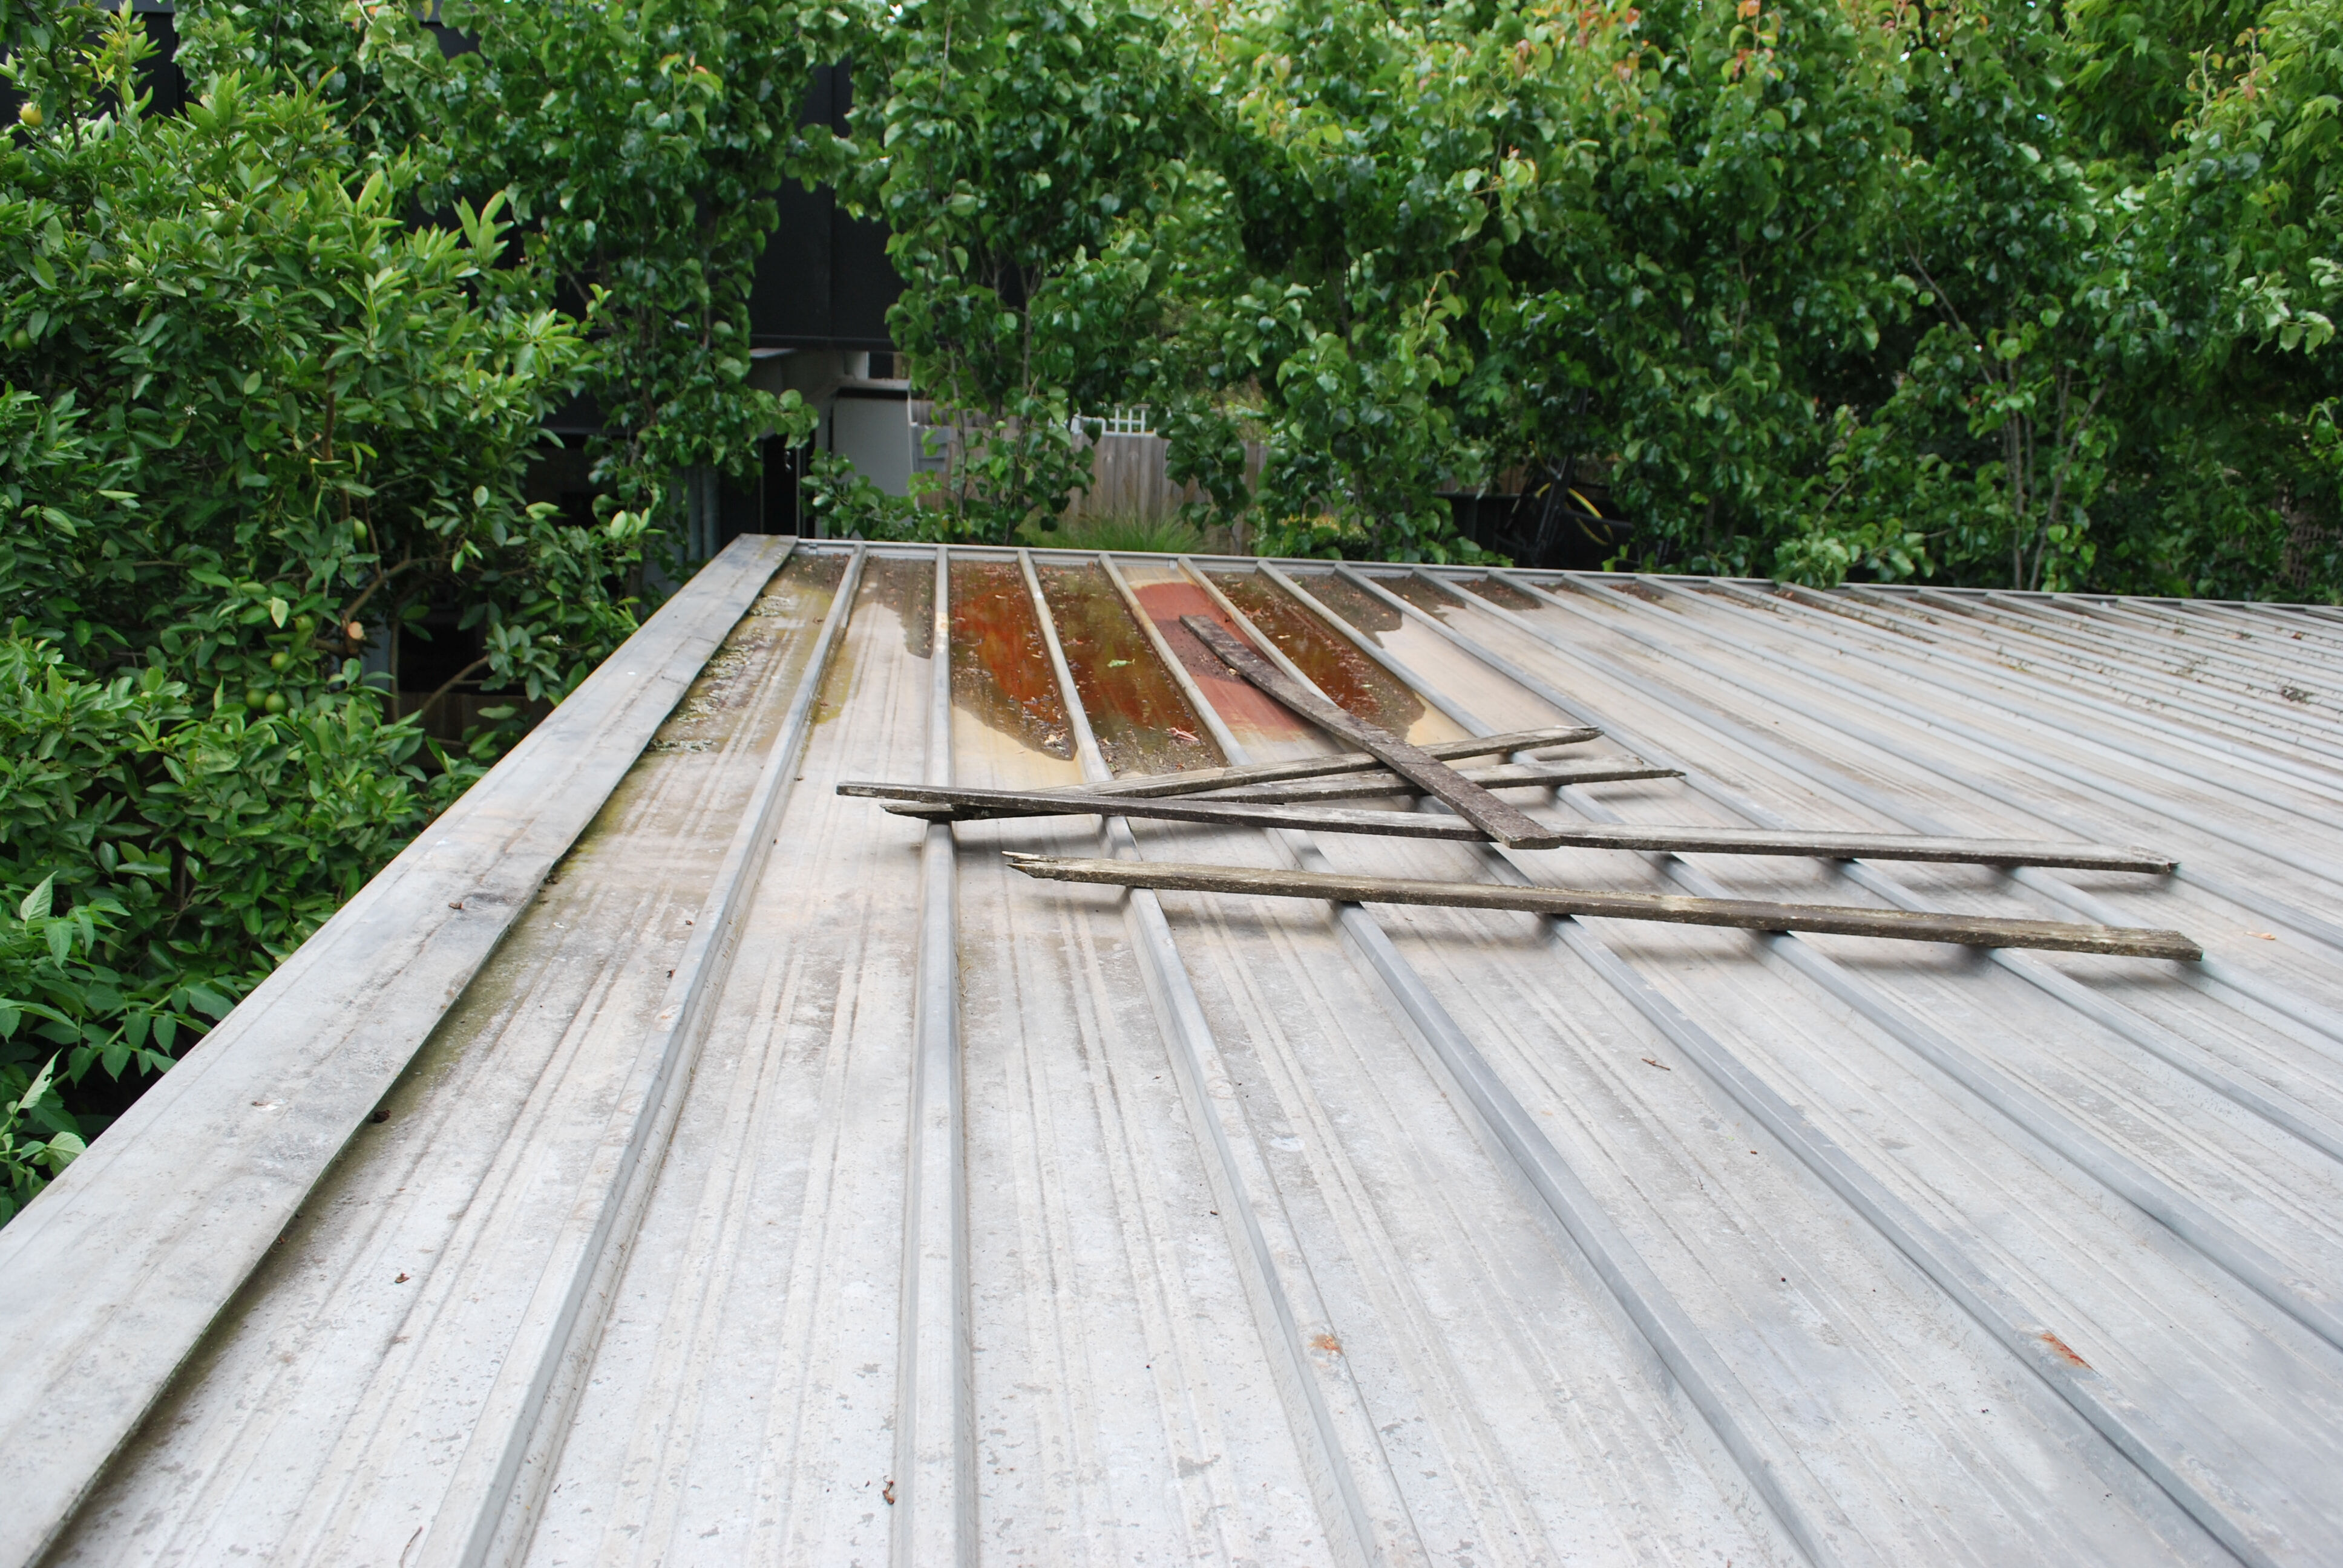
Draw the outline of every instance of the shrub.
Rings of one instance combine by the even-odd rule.
[[[526,271],[508,266],[497,202],[456,210],[447,229],[407,223],[420,172],[406,153],[355,145],[337,118],[331,84],[220,70],[183,117],[150,116],[135,86],[150,43],[130,11],[38,0],[18,8],[7,74],[32,107],[0,154],[0,883],[17,902],[0,972],[0,1085],[11,1204],[22,1201],[104,1118],[330,914],[510,738],[503,729],[454,756],[427,747],[414,723],[393,724],[364,659],[394,626],[452,608],[486,647],[468,676],[528,698],[558,699],[633,627],[630,607],[613,591],[639,555],[639,515],[578,528],[523,500],[520,477],[547,410],[569,392],[582,346],[578,327],[536,302]]]

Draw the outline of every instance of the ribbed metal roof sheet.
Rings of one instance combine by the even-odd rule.
[[[1,1372],[0,1557],[78,1563],[2343,1563],[2343,617],[2319,608],[1748,581],[740,540],[0,1236],[0,1316],[23,1349]],[[1532,803],[1547,819],[2066,839],[2168,852],[2174,874],[1495,846],[1090,817],[926,824],[835,791],[851,779],[1031,788],[1333,749],[1211,657],[1178,622],[1198,613],[1245,628],[1350,710],[1420,743],[1562,723],[1604,731],[1574,756],[1644,759],[1684,776],[1567,786]],[[1907,908],[2181,929],[2202,962],[1064,884],[1020,876],[1001,849]]]

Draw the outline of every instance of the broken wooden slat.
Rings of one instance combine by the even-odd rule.
[[[1109,885],[1288,898],[1499,910],[1557,916],[1584,916],[1725,927],[1762,931],[1803,931],[1944,942],[1985,948],[2021,948],[2196,961],[2204,956],[2197,943],[2177,931],[1931,912],[1530,886],[1452,882],[1200,864],[1041,857],[1011,853],[1007,858],[1017,869],[1035,878]]]
[[[1681,825],[1574,824],[1538,824],[1539,838],[1518,847],[1526,849],[1584,848],[1685,853],[1711,853],[1904,860],[1997,866],[2033,866],[2164,874],[2176,863],[2149,851],[2035,840],[1972,839],[1835,831],[1791,831]],[[838,786],[840,795],[990,809],[1008,816],[1114,815],[1236,826],[1312,829],[1467,842],[1483,841],[1485,835],[1462,819],[1418,812],[1325,809],[1214,801],[1197,798],[1160,799],[853,781]]]
[[[1681,769],[1657,767],[1624,759],[1617,760],[1493,765],[1456,770],[1467,780],[1487,789],[1529,788],[1683,777]],[[1388,769],[1318,779],[1222,789],[1192,798],[1203,800],[1298,804],[1423,793],[1416,784]]]
[[[1379,759],[1367,752],[1347,752],[1268,763],[1132,777],[1098,784],[1075,787],[1076,792],[1144,797],[1192,794],[1230,787],[1304,779],[1379,768]],[[1544,728],[1437,743],[1423,748],[1427,754],[1445,761],[1582,743],[1600,738],[1600,729],[1573,726]]]
[[[1108,782],[1051,789],[1049,794],[1108,795],[1149,798],[1198,794],[1240,786],[1260,785],[1356,773],[1366,769],[1382,770],[1377,759],[1366,752],[1349,752],[1166,774],[1140,775]],[[1435,743],[1425,748],[1427,753],[1444,760],[1528,751],[1582,743],[1600,738],[1601,730],[1587,726],[1542,728]],[[972,820],[1035,814],[1031,812],[898,804],[886,809],[897,814],[931,821]]]
[[[1253,785],[1183,797],[1211,803],[1304,804],[1419,793],[1415,786],[1387,769],[1300,781]],[[1495,765],[1458,770],[1464,778],[1487,789],[1541,787],[1682,777],[1680,769],[1653,767],[1634,760]],[[895,814],[932,821],[993,819],[1038,814],[1025,810],[982,809],[896,802],[884,809]]]
[[[1193,797],[1162,798],[1120,797],[1069,791],[1023,791],[971,787],[948,787],[847,780],[836,788],[842,796],[920,802],[960,808],[961,812],[1018,817],[1064,815],[1115,816],[1255,828],[1283,828],[1475,842],[1485,840],[1481,830],[1457,817],[1407,811],[1310,809],[1201,799]]]
[[[1199,616],[1182,616],[1182,624],[1223,662],[1258,689],[1338,739],[1370,752],[1495,841],[1515,848],[1534,847],[1545,834],[1544,825],[1463,777],[1425,751],[1351,713],[1281,672],[1213,619]]]

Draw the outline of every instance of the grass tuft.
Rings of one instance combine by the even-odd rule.
[[[1055,527],[1044,527],[1031,521],[1016,529],[1016,541],[1035,548],[1058,548],[1119,553],[1193,554],[1203,548],[1204,536],[1194,525],[1174,517],[1149,517],[1134,514],[1109,514],[1054,519]]]

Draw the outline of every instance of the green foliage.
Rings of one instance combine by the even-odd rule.
[[[192,84],[230,75],[248,82],[281,81],[308,88],[319,97],[359,160],[368,166],[402,157],[422,164],[427,174],[444,170],[450,148],[439,136],[432,89],[445,71],[437,43],[407,9],[396,5],[287,0],[263,6],[230,0],[181,0],[175,16],[180,39],[175,59]]]
[[[936,499],[950,538],[1001,542],[1024,520],[1055,512],[1089,481],[1089,457],[1074,419],[1123,400],[1148,371],[1144,328],[1161,297],[1155,224],[1180,198],[1192,116],[1162,15],[1128,0],[913,0],[873,28],[867,75],[884,86],[854,118],[863,156],[854,189],[890,226],[889,255],[908,286],[889,320],[895,340],[960,431],[958,456]]]
[[[535,697],[562,693],[630,623],[598,585],[629,557],[625,529],[575,531],[520,502],[521,467],[580,352],[578,331],[510,286],[494,201],[447,229],[408,227],[398,216],[413,177],[405,162],[357,159],[318,91],[219,76],[184,117],[70,114],[106,80],[125,81],[144,32],[132,24],[77,55],[17,56],[18,82],[60,109],[8,155],[0,212],[0,284],[7,337],[0,432],[39,463],[12,471],[12,501],[40,521],[0,542],[0,604],[88,662],[150,661],[252,704],[299,708],[341,684],[372,627],[450,599],[486,633],[492,681]]]
[[[1885,192],[1888,244],[1900,285],[1925,332],[1906,351],[1894,391],[1865,416],[1886,467],[1863,474],[1861,486],[1833,492],[1819,511],[1845,515],[1859,529],[1892,508],[1904,526],[1932,539],[1936,561],[2028,588],[2077,587],[2096,556],[2088,528],[2116,433],[2107,405],[2108,367],[2098,350],[2100,318],[2080,297],[2100,266],[2101,218],[2086,170],[2045,137],[2059,109],[2056,39],[2020,7],[1937,14],[1925,41],[1916,22],[1903,35],[1908,152]]]
[[[906,291],[892,320],[920,383],[958,427],[955,466],[925,509],[880,500],[841,474],[817,481],[813,502],[840,533],[998,540],[1057,513],[1088,477],[1079,425],[1120,402],[1151,405],[1176,480],[1203,487],[1200,520],[1242,524],[1267,553],[1470,559],[1443,497],[1591,479],[1632,524],[1621,563],[1686,569],[2239,595],[2343,596],[2335,440],[2336,133],[2343,7],[2329,0],[2087,0],[2066,11],[1999,0],[1678,0],[1565,7],[1538,0],[1282,0],[1186,8],[926,0],[847,15],[864,93],[853,140],[820,155],[890,226]]]
[[[33,106],[0,157],[0,885],[31,890],[0,966],[0,1095],[9,1096],[11,1201],[20,1201],[111,1111],[322,921],[492,757],[508,735],[482,734],[469,756],[428,753],[414,723],[390,724],[361,663],[389,626],[447,607],[482,632],[486,652],[468,675],[528,698],[558,699],[633,626],[609,588],[635,558],[639,522],[580,530],[521,499],[522,467],[584,351],[578,327],[536,302],[527,276],[508,267],[498,202],[457,208],[446,228],[408,224],[421,166],[385,139],[360,146],[338,115],[397,123],[345,80],[297,81],[253,63],[259,45],[225,22],[207,35],[219,68],[185,116],[152,116],[134,88],[150,43],[131,12],[22,5],[7,72]]]
[[[1061,520],[1028,522],[1018,530],[1015,541],[1035,548],[1129,553],[1187,554],[1204,548],[1204,534],[1192,523],[1182,518],[1107,514],[1082,515]]]
[[[1899,146],[1896,81],[1849,12],[1825,0],[1731,6],[1698,3],[1655,7],[1619,32],[1619,65],[1574,113],[1591,167],[1583,186],[1563,185],[1524,246],[1524,276],[1537,286],[1504,325],[1505,371],[1527,378],[1536,394],[1514,417],[1516,452],[1608,457],[1612,496],[1637,525],[1642,550],[1688,569],[1744,572],[1760,568],[1765,533],[1805,507],[1834,428],[1826,411],[1867,380],[1865,364],[1896,306],[1881,260],[1881,182]]]
[[[2149,165],[2170,149],[2176,130],[2188,117],[2200,62],[2218,74],[2231,54],[2248,42],[2258,8],[2248,0],[2167,0],[2149,5],[2132,0],[2078,0],[2067,12],[2066,40],[2070,57],[2071,95],[2062,106],[2083,156],[2127,159]]]
[[[29,1077],[15,1067],[0,1068],[0,1224],[6,1221],[87,1147],[75,1119],[65,1108],[54,1081],[54,1057]]]
[[[883,492],[846,458],[835,452],[814,449],[800,486],[802,511],[827,537],[930,542],[950,538],[954,518],[946,511],[919,505],[916,498],[893,496]]]
[[[419,740],[411,727],[385,727],[372,694],[249,719],[242,703],[190,703],[186,688],[150,663],[100,683],[65,663],[52,645],[14,635],[0,640],[0,818],[10,829],[0,856],[0,888],[35,883],[0,928],[0,1095],[21,1099],[36,1061],[52,1057],[48,1090],[26,1101],[55,1132],[82,1136],[95,1131],[89,1107],[124,1103],[120,1086],[85,1096],[77,1118],[63,1098],[99,1067],[108,1085],[157,1071],[338,906],[477,770],[454,767],[427,780],[409,763]],[[30,1165],[8,1170],[16,1202],[38,1189],[42,1173]],[[50,912],[60,887],[86,890],[65,913]],[[50,1164],[69,1157],[67,1146],[50,1141]]]
[[[2282,0],[2264,9],[2244,48],[2227,56],[2202,55],[2189,83],[2194,101],[2177,129],[2178,146],[2119,194],[2125,222],[2109,262],[2125,269],[2100,290],[2128,425],[2137,432],[2114,517],[2099,580],[2169,593],[2336,599],[2343,591],[2333,408],[2343,384],[2332,333],[2343,287],[2343,224],[2335,108],[2343,87],[2343,6]]]
[[[1522,145],[1552,84],[1573,75],[1574,56],[1550,24],[1486,27],[1469,14],[1393,9],[1347,0],[1307,0],[1252,17],[1223,40],[1225,115],[1216,149],[1246,270],[1242,286],[1220,312],[1218,378],[1259,388],[1268,455],[1259,492],[1260,548],[1272,553],[1364,553],[1434,561],[1475,552],[1454,533],[1436,490],[1483,478],[1488,453],[1463,416],[1459,388],[1474,364],[1474,317],[1508,294],[1502,252],[1521,232],[1522,203],[1536,187],[1538,146]]]
[[[634,6],[449,5],[446,19],[478,35],[478,48],[436,74],[433,101],[445,118],[448,190],[484,204],[507,194],[524,229],[533,283],[581,315],[592,340],[580,374],[606,424],[597,477],[619,508],[653,515],[669,475],[701,465],[744,474],[768,433],[804,438],[814,419],[795,392],[777,397],[749,387],[749,297],[758,259],[775,224],[774,194],[786,177],[828,167],[797,133],[796,117],[814,65],[843,47],[835,14],[789,0],[729,0]]]

